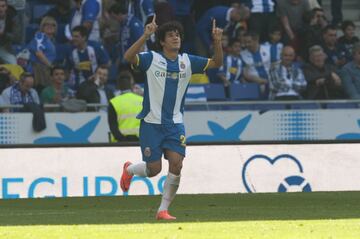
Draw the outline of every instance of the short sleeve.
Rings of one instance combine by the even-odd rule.
[[[96,19],[98,15],[100,10],[100,6],[98,2],[95,0],[87,0],[83,6],[82,11],[82,21],[89,21],[94,22]]]
[[[152,62],[153,56],[154,55],[150,52],[142,52],[138,54],[137,55],[137,62],[135,66],[137,68],[141,70],[141,71],[145,71],[148,70]]]
[[[189,55],[189,57],[191,64],[192,73],[194,74],[199,73],[203,73],[207,68],[209,64],[210,59],[208,58],[201,57],[199,56]]]

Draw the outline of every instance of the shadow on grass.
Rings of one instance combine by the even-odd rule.
[[[360,192],[327,192],[325,193],[297,193],[275,194],[227,194],[205,195],[178,195],[175,200],[170,210],[179,219],[175,222],[215,222],[261,220],[295,220],[360,218]],[[160,202],[160,196],[130,196],[126,197],[98,197],[76,198],[20,199],[0,201],[0,226],[13,225],[57,225],[90,224],[121,224],[144,223],[158,223],[154,218],[158,206]]]

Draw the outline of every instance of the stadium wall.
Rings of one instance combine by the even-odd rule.
[[[337,191],[360,190],[360,175],[358,171],[360,167],[360,143],[336,144],[291,144],[247,145],[216,145],[188,146],[179,190],[179,194],[232,193],[290,192],[299,191],[307,192],[314,191]],[[117,196],[124,195],[120,189],[119,182],[122,171],[122,166],[125,161],[139,162],[141,158],[139,147],[130,146],[128,147],[73,147],[51,148],[9,148],[0,150],[0,198],[4,199],[15,198],[91,196]],[[155,195],[161,193],[166,175],[167,165],[164,165],[163,170],[157,177],[151,179],[134,177],[129,195]]]
[[[348,109],[333,109],[331,110],[303,110],[299,111],[293,110],[268,111],[264,112],[260,111],[190,111],[185,114],[185,119],[188,142],[215,142],[254,141],[324,140],[350,139],[355,140],[360,139],[360,111]],[[108,142],[108,135],[109,129],[107,121],[107,115],[103,113],[46,113],[47,128],[43,131],[38,133],[32,130],[32,114],[26,113],[14,113],[12,114],[0,114],[0,144],[46,144],[69,143],[103,143]]]

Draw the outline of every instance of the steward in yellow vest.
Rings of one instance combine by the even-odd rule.
[[[129,89],[125,89],[127,90],[122,90],[121,95],[115,97],[111,99],[108,109],[108,120],[109,126],[111,133],[111,142],[128,141],[139,141],[139,134],[140,120],[136,118],[142,109],[142,105],[143,97],[134,93]],[[127,84],[124,82],[127,86],[131,87],[131,83]],[[123,81],[131,80],[122,78]]]

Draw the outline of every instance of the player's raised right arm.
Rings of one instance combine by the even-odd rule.
[[[156,19],[156,15],[154,15],[152,22],[146,25],[145,28],[144,33],[129,49],[125,52],[124,57],[126,61],[132,64],[137,64],[137,54],[139,53],[149,37],[155,32],[158,26],[157,25],[155,21]]]

